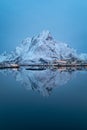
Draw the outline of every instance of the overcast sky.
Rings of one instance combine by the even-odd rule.
[[[87,52],[87,0],[0,0],[0,53],[4,52],[2,51],[6,51],[8,52],[15,49],[16,46],[21,43],[22,40],[27,37],[30,36],[30,37],[34,35],[39,33],[44,30],[49,30],[55,38],[56,40],[68,43],[74,48],[75,48],[80,52]]]

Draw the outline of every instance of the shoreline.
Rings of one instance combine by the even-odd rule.
[[[28,69],[29,68],[33,70],[34,69],[39,69],[37,70],[41,69],[52,68],[54,69],[57,68],[55,69],[60,68],[87,68],[87,64],[19,64],[21,65],[17,64],[12,64],[2,65],[1,63],[0,68],[1,69],[18,69],[22,67],[26,67]]]

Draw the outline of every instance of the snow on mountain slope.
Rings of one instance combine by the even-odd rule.
[[[11,52],[11,53],[6,55],[2,54],[0,57],[0,62],[6,62],[23,63],[40,63],[45,62],[43,63],[50,62],[51,62],[55,60],[62,59],[71,59],[72,57],[74,58],[85,59],[83,60],[87,59],[87,54],[77,54],[76,50],[70,47],[66,43],[56,42],[49,31],[44,31],[38,35],[31,38],[28,38],[23,41],[18,47],[16,47],[15,51]]]
[[[71,55],[75,57],[76,57],[76,51],[73,49],[69,47],[68,46],[67,44],[63,43],[59,43],[54,40],[49,31],[43,31],[42,33],[37,36],[32,38],[31,41],[26,42],[25,41],[26,45],[25,44],[21,44],[23,45],[28,49],[22,49],[22,51],[21,48],[25,48],[24,47],[16,48],[16,53],[18,55],[19,55],[19,57],[21,55],[22,61],[23,63],[23,61],[26,62],[32,61],[36,62],[40,62],[44,61],[47,62],[52,61],[56,59],[62,59],[60,58],[66,59],[64,58],[69,58],[70,56]],[[21,51],[21,53],[22,54],[17,53],[20,49]]]

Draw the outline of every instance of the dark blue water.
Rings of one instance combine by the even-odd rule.
[[[21,130],[44,129],[71,130],[87,130],[87,72],[85,71],[65,72],[58,71],[58,70],[54,71],[48,70],[42,71],[38,71],[18,70],[20,71],[15,70],[11,70],[9,71],[5,70],[1,70],[0,77],[0,130]]]

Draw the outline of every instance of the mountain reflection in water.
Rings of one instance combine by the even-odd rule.
[[[74,77],[75,77],[78,72],[79,71],[75,71],[67,70],[66,72],[66,69],[52,70],[48,69],[41,71],[37,70],[37,71],[26,70],[26,68],[22,68],[18,70],[14,69],[2,70],[0,70],[0,72],[7,76],[8,75],[10,75],[14,77],[16,81],[20,82],[22,86],[24,86],[26,89],[31,90],[31,89],[35,91],[37,91],[43,95],[44,96],[49,96],[52,92],[53,88],[55,88],[61,86],[65,84]]]

